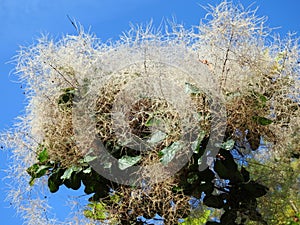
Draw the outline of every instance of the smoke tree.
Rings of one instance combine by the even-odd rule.
[[[134,26],[117,41],[105,43],[75,25],[79,35],[67,35],[57,42],[44,35],[35,45],[21,48],[16,60],[16,73],[25,85],[28,102],[25,114],[15,128],[2,136],[3,144],[12,151],[12,163],[8,175],[12,183],[8,197],[27,224],[144,224],[152,218],[167,224],[297,224],[300,218],[299,187],[299,116],[299,49],[297,40],[291,35],[284,39],[272,35],[272,30],[264,26],[266,19],[255,16],[255,10],[244,9],[243,6],[224,1],[215,7],[209,6],[207,15],[199,25],[189,30],[178,24],[169,23],[165,30],[155,29],[151,24],[145,27]],[[78,202],[72,216],[64,221],[58,221],[48,213],[49,203],[43,196],[57,193],[62,186],[75,190],[82,189],[89,198],[87,202]],[[95,154],[95,136],[109,154]],[[201,77],[202,72],[199,68],[209,72],[209,79]],[[127,176],[115,177],[113,171]],[[198,80],[191,74],[199,74]],[[101,163],[102,173],[97,170]],[[213,146],[217,147],[217,152],[212,151]]]

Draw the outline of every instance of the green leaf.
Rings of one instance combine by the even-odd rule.
[[[46,162],[49,158],[49,156],[46,148],[44,148],[39,154],[38,156],[38,160],[42,163]]]
[[[243,177],[244,181],[244,182],[248,182],[250,179],[250,174],[243,166],[241,169],[241,173]]]
[[[146,127],[155,126],[159,126],[161,122],[162,121],[153,117],[152,117],[148,119],[145,124]]]
[[[78,190],[80,188],[81,184],[81,175],[83,174],[79,173],[72,173],[71,177],[69,179],[65,179],[64,181],[64,185],[68,188],[70,188],[74,190]]]
[[[253,116],[253,119],[259,124],[265,126],[266,125],[270,125],[273,121],[267,118],[258,116]]]
[[[220,220],[222,225],[236,225],[235,221],[237,218],[237,212],[235,211],[229,210],[231,211],[225,211],[221,217]]]
[[[224,166],[229,170],[233,172],[238,170],[238,167],[231,153],[229,153],[231,152],[224,149],[220,149],[219,153],[223,158],[223,160],[219,160],[217,161],[221,161]]]
[[[75,166],[71,166],[73,167],[68,168],[61,177],[61,179],[66,180],[66,179],[70,179],[73,172],[78,172],[82,170],[82,167]]]
[[[33,185],[36,178],[39,178],[45,175],[49,169],[50,168],[52,168],[52,166],[47,165],[43,165],[35,164],[33,165],[26,170],[27,172],[31,177],[30,181],[29,182],[30,186],[32,186]]]
[[[262,103],[263,103],[264,107],[268,99],[267,98],[267,97],[261,94],[259,94],[259,98]]]
[[[219,160],[217,160],[214,165],[214,169],[218,174],[221,179],[229,179],[233,176],[232,175],[231,171],[227,169],[223,163]]]
[[[188,94],[200,94],[201,92],[199,88],[198,88],[194,85],[190,83],[186,82],[185,85],[185,92]]]
[[[191,147],[194,153],[199,153],[200,148],[201,146],[201,144],[204,138],[206,133],[204,132],[206,131],[201,130],[198,136],[196,141],[192,142],[192,143]]]
[[[51,193],[54,193],[58,191],[59,190],[59,186],[63,184],[63,180],[60,178],[64,172],[64,170],[60,169],[57,170],[53,173],[51,175],[48,179],[48,186]]]
[[[169,146],[165,148],[162,151],[161,149],[162,156],[160,160],[164,165],[168,164],[173,159],[176,154],[182,147],[183,146],[179,143],[181,142],[175,142],[173,143]]]
[[[26,169],[28,170],[26,170],[29,175],[33,177],[34,176],[35,176],[36,172],[39,168],[39,165],[37,164],[35,164],[30,167]]]
[[[149,139],[146,141],[151,144],[155,144],[160,142],[166,138],[167,134],[161,131],[156,131],[158,132],[153,133]]]
[[[259,184],[254,181],[250,181],[249,183],[245,184],[242,186],[244,190],[246,190],[252,197],[257,198],[264,196],[267,192],[268,188],[263,185]]]
[[[205,199],[204,197],[203,202],[206,206],[221,209],[219,208],[223,208],[225,205],[225,203],[222,197],[220,196],[212,195],[208,195],[210,196],[205,196]]]
[[[233,139],[231,139],[225,142],[220,145],[220,148],[227,150],[228,150],[228,151],[233,149],[235,142]]]
[[[52,166],[46,165],[42,165],[40,166],[39,166],[38,170],[36,172],[36,178],[42,177],[42,176],[46,174],[47,171],[51,168],[52,168]]]
[[[190,185],[191,184],[195,183],[198,179],[199,178],[197,174],[194,172],[192,172],[188,174],[187,181]]]
[[[194,211],[192,215],[184,219],[184,222],[180,223],[182,225],[199,225],[206,224],[210,216],[211,212],[210,210],[205,210],[201,211],[199,210],[198,212]]]
[[[119,201],[123,198],[122,197],[119,193],[115,193],[111,195],[110,194],[110,199],[113,203],[117,203],[117,204],[121,202]]]
[[[199,172],[198,174],[201,179],[207,182],[211,182],[215,177],[215,175],[213,171],[208,168],[210,167],[208,167],[204,170]]]
[[[123,170],[132,166],[141,160],[141,156],[137,156],[133,157],[129,156],[124,156],[118,160],[119,166],[120,169]]]
[[[91,171],[91,167],[89,167],[81,172],[86,173],[91,173],[92,169]]]
[[[103,220],[107,219],[107,215],[108,213],[103,202],[94,202],[89,204],[88,205],[89,209],[83,211],[84,215],[85,216],[92,219],[97,220]]]
[[[207,182],[203,183],[203,181],[197,188],[198,191],[202,193],[203,192],[207,195],[213,194],[212,193],[214,190],[214,184],[211,182]]]
[[[96,156],[86,155],[83,160],[85,163],[89,163],[93,161],[99,157]]]
[[[239,183],[243,181],[243,179],[242,175],[239,170],[238,172],[238,167],[234,160],[233,156],[231,155],[230,151],[224,150],[225,149],[220,149],[219,154],[224,158],[220,160],[219,159],[215,161],[214,165],[214,169],[220,177],[222,179],[226,179],[230,180],[231,183]]]
[[[55,177],[51,176],[50,176],[48,180],[48,186],[51,193],[54,193],[58,191],[59,189],[59,185],[60,187],[59,183]]]

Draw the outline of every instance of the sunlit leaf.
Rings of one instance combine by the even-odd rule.
[[[118,160],[119,166],[120,169],[123,170],[132,166],[141,160],[141,156],[137,156],[133,157],[129,156],[124,156]]]
[[[84,162],[89,163],[93,161],[99,157],[96,156],[86,155],[83,160]]]
[[[168,164],[174,157],[179,150],[181,149],[182,145],[181,146],[180,142],[175,142],[173,143],[169,146],[165,148],[162,151],[161,149],[162,156],[160,160],[164,165]]]
[[[192,152],[199,153],[199,150],[201,146],[201,144],[204,138],[206,133],[204,133],[206,132],[201,130],[199,133],[199,134],[196,141],[192,142],[191,147],[191,149],[194,151]]]
[[[145,126],[149,127],[152,126],[159,126],[161,122],[162,121],[153,117],[152,117],[150,118],[146,121]]]
[[[41,163],[46,162],[49,158],[49,156],[46,148],[44,148],[40,153],[39,152],[38,159]]]
[[[26,170],[27,172],[31,177],[30,181],[29,182],[30,186],[32,186],[33,185],[36,178],[39,178],[45,175],[47,172],[52,166],[46,165],[41,165],[35,164],[33,165]]]
[[[73,172],[77,172],[82,170],[82,167],[73,166],[69,168],[68,168],[61,177],[61,179],[66,180],[66,179],[70,179]]]
[[[86,173],[91,173],[92,169],[91,171],[91,167],[89,167],[81,172]]]
[[[65,179],[64,181],[64,185],[68,188],[70,188],[74,190],[78,190],[80,188],[81,184],[81,173],[72,173],[70,178],[69,179]]]
[[[227,150],[232,150],[234,146],[235,142],[233,139],[231,139],[225,142],[220,145],[220,148]]]
[[[190,83],[186,82],[185,85],[185,92],[188,94],[197,94],[201,93],[200,89],[198,88],[194,85]]]
[[[149,137],[151,138],[146,141],[151,144],[155,144],[160,142],[166,138],[167,134],[161,131],[156,131],[158,132],[153,133],[151,137]]]

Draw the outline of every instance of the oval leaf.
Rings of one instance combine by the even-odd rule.
[[[46,162],[48,160],[49,156],[46,148],[44,148],[39,154],[38,156],[38,160],[42,163]]]
[[[203,198],[203,202],[206,206],[210,207],[217,208],[219,209],[224,207],[225,203],[222,197],[220,196],[211,195],[209,196],[205,196],[204,200]]]
[[[161,131],[156,131],[158,132],[153,133],[151,137],[146,141],[151,144],[155,144],[160,142],[166,138],[167,134]]]
[[[181,149],[181,145],[180,142],[175,142],[169,146],[165,148],[161,151],[162,157],[160,161],[165,165],[169,163],[173,159],[177,152]]]
[[[125,170],[125,169],[130,167],[134,165],[135,164],[140,161],[141,157],[141,156],[132,157],[130,156],[124,156],[118,160],[119,166],[119,167],[121,170]]]

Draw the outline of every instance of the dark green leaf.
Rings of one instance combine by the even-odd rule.
[[[223,198],[221,196],[211,195],[207,195],[209,196],[205,196],[205,199],[204,197],[203,202],[206,206],[221,209],[219,208],[223,208],[225,205]]]
[[[207,182],[211,182],[215,177],[215,176],[214,172],[209,169],[209,167],[208,167],[204,170],[199,172],[198,174],[201,180],[203,180]]]
[[[264,126],[267,125],[271,124],[273,121],[267,118],[258,116],[254,116],[253,119],[259,124]]]
[[[48,186],[51,193],[54,193],[58,191],[59,190],[59,186],[63,184],[63,180],[60,178],[64,172],[64,170],[59,169],[53,173],[52,174],[48,179]]]
[[[223,149],[220,149],[219,153],[223,158],[223,160],[220,160],[228,170],[233,171],[231,172],[237,171],[238,167],[231,153],[229,153],[231,152]]]
[[[197,187],[197,191],[202,192],[203,192],[207,195],[213,194],[212,193],[214,190],[214,186],[212,182],[204,182],[206,183],[202,183]]]
[[[54,193],[58,191],[59,190],[59,186],[60,186],[58,182],[53,177],[49,177],[48,182],[48,186],[51,193]]]
[[[191,184],[195,183],[198,179],[199,178],[197,174],[195,172],[191,172],[188,174],[187,181],[190,185]]]
[[[152,117],[148,119],[145,124],[146,127],[155,126],[157,126],[157,128],[160,124],[161,122],[162,121],[153,117]]]
[[[227,169],[223,163],[219,160],[217,160],[214,165],[214,169],[217,173],[221,179],[229,179],[233,176],[231,171]]]
[[[250,179],[250,174],[243,166],[241,169],[241,173],[243,177],[244,181],[244,182],[248,182]]]
[[[80,188],[81,184],[81,173],[72,173],[71,177],[69,179],[65,179],[64,181],[64,185],[68,188],[70,188],[74,190],[78,190]]]
[[[234,221],[237,219],[237,212],[232,210],[228,210],[230,211],[225,211],[222,215],[220,219],[221,224],[224,225],[234,225],[238,224]]]
[[[224,164],[224,161],[220,160],[217,160],[214,165],[214,169],[218,174],[221,179],[225,179],[230,180],[230,183],[239,183],[243,181],[243,179],[241,174],[236,168],[235,170],[235,166],[229,166],[228,164]]]
[[[244,190],[246,190],[252,197],[257,198],[264,196],[267,192],[268,188],[263,185],[259,184],[254,181],[250,181],[249,183],[245,184],[242,186]]]

